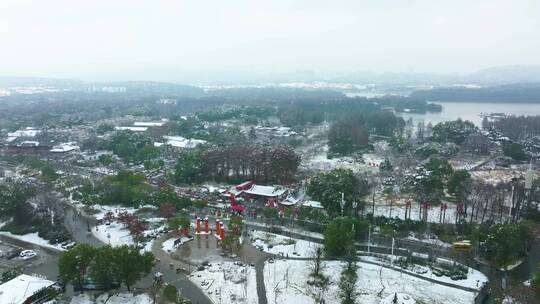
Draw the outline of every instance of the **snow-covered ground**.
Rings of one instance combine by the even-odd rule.
[[[174,242],[178,239],[177,237],[168,239],[162,243],[162,250],[168,253],[170,253],[176,250],[177,247],[189,241],[193,240],[193,238],[190,238],[182,236],[183,237],[180,237],[181,240],[175,247]]]
[[[298,239],[291,238],[281,235],[256,230],[250,232],[250,237],[252,245],[256,247],[262,248],[263,251],[270,253],[287,257],[312,257],[315,249],[320,246],[320,244]]]
[[[382,198],[375,203],[375,216],[383,216],[387,217],[405,219],[405,212],[406,200],[402,199],[395,201],[390,207],[390,203],[386,204]],[[439,205],[431,206],[428,210],[428,222],[435,223],[439,223],[441,218],[441,210]],[[457,209],[456,205],[447,202],[448,206],[444,218],[444,223],[455,223]],[[412,201],[411,205],[410,220],[420,220],[420,203]],[[369,203],[366,207],[366,213],[372,213],[372,207]]]
[[[435,304],[457,304],[474,303],[475,294],[473,293],[432,283],[397,271],[370,264],[359,262],[358,277],[356,288],[359,293],[359,303],[379,303],[384,299],[397,292],[412,295],[417,302]],[[264,273],[268,303],[290,303],[301,304],[313,303],[313,298],[309,295],[314,294],[318,291],[308,284],[310,269],[310,261],[277,260],[273,263],[266,263]],[[330,283],[327,291],[323,293],[327,303],[339,303],[339,290],[338,285],[342,266],[340,261],[326,262],[324,272],[329,279]]]
[[[337,168],[349,169],[355,172],[378,171],[378,167],[374,165],[370,166],[368,162],[364,164],[360,162],[356,161],[350,157],[338,157],[330,159],[327,158],[327,148],[321,152],[321,153],[305,159],[300,166],[305,169],[319,171],[330,171]],[[380,160],[370,156],[369,159],[373,165],[376,159],[378,161]]]
[[[380,302],[380,304],[414,304],[417,302],[410,295],[402,293],[397,293],[392,294],[389,295]]]
[[[40,246],[53,249],[55,250],[64,251],[59,244],[54,245],[49,243],[50,242],[38,236],[38,233],[33,233],[22,235],[16,235],[9,232],[4,231],[0,231],[0,235],[4,235],[4,236],[20,240],[26,242],[34,244]]]
[[[145,246],[140,250],[143,252],[152,252],[152,248],[154,243],[154,240],[149,240],[151,241],[146,242]]]
[[[133,245],[134,241],[129,231],[124,224],[117,222],[113,222],[108,225],[103,224],[96,227],[92,229],[92,234],[101,241],[106,244],[110,244],[112,246]]]
[[[111,212],[116,216],[120,213],[126,212],[129,214],[133,214],[138,210],[135,208],[130,207],[112,206],[95,204],[91,206],[93,210],[94,209],[98,211],[99,212],[95,214],[92,216],[99,220],[104,218],[102,217],[104,217],[106,213]]]
[[[454,280],[449,277],[445,276],[437,276],[433,273],[431,268],[424,266],[415,264],[415,265],[409,267],[405,270],[427,278],[446,283],[462,286],[462,287],[480,290],[488,281],[488,278],[482,273],[472,268],[468,267],[467,274],[467,278],[459,280]],[[384,255],[385,257],[384,259],[379,257],[368,256],[364,256],[360,257],[360,261],[380,263],[387,265],[391,263],[392,258],[388,255]],[[446,264],[450,264],[453,262],[448,260],[438,259],[438,261],[448,263]],[[394,267],[397,269],[399,266],[395,264]]]
[[[453,159],[448,162],[453,166],[454,170],[470,170],[474,169],[478,167],[488,160],[488,158],[485,158],[481,159],[471,159],[459,160]]]
[[[214,303],[235,304],[258,304],[257,288],[255,270],[252,266],[240,265],[236,262],[221,262],[219,263],[213,263],[204,270],[193,272],[190,276],[190,280],[200,287]],[[279,303],[293,303],[287,301]]]
[[[94,299],[93,299],[87,294],[76,295],[71,299],[70,304],[132,304],[152,304],[152,300],[150,296],[146,294],[135,295],[131,293],[119,293],[121,294],[116,294],[109,297],[109,294],[103,294]]]
[[[96,227],[92,228],[92,234],[101,241],[106,244],[109,244],[114,247],[125,245],[134,245],[135,243],[126,225],[117,221],[112,221],[109,225],[103,224],[99,225]],[[143,232],[143,236],[150,236],[152,235],[157,236],[159,232],[166,228],[166,224],[162,223],[166,220],[163,218],[150,218],[146,219],[150,226],[156,227],[148,229]],[[151,251],[153,241],[151,240],[145,244],[143,251]],[[103,210],[111,210],[107,208]],[[113,212],[115,212],[113,207]]]

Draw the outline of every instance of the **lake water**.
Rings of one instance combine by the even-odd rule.
[[[540,104],[506,103],[484,103],[462,102],[434,102],[443,106],[442,112],[436,113],[417,114],[407,113],[396,113],[396,115],[400,116],[407,120],[412,117],[415,125],[422,120],[426,125],[429,121],[434,125],[440,122],[455,120],[459,118],[471,121],[481,128],[482,117],[480,117],[480,113],[504,113],[510,115],[528,115],[532,116],[536,115],[540,115]]]

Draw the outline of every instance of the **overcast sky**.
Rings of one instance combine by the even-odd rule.
[[[37,76],[77,78],[86,80],[164,78],[175,73],[190,73],[216,71],[251,71],[263,73],[277,73],[301,70],[310,70],[322,73],[363,70],[407,72],[464,73],[487,67],[501,65],[540,65],[540,0],[267,0],[91,0],[0,0],[0,76]]]

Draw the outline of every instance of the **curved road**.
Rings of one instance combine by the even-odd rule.
[[[156,258],[160,259],[161,263],[156,263],[155,270],[164,274],[164,281],[172,284],[187,298],[194,304],[213,304],[211,300],[194,284],[183,274],[177,274],[175,270],[168,267],[169,263],[179,264],[179,262],[171,259],[169,255],[165,254],[161,249],[161,244],[163,240],[158,239],[154,243],[152,250]],[[105,244],[88,232],[88,226],[95,227],[95,219],[86,217],[83,215],[78,215],[72,206],[67,206],[64,221],[65,226],[72,234],[75,241],[79,243],[87,243],[99,247]],[[151,286],[153,275],[149,275],[138,284],[141,288]]]

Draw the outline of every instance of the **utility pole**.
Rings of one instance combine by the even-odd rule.
[[[370,253],[371,236],[371,223],[369,223],[368,230],[368,246],[367,244],[368,253]]]
[[[393,265],[395,256],[394,255],[395,238],[393,236],[392,239],[391,254],[392,258],[391,265]]]
[[[375,198],[376,184],[373,185],[372,198],[372,216],[375,217]]]

